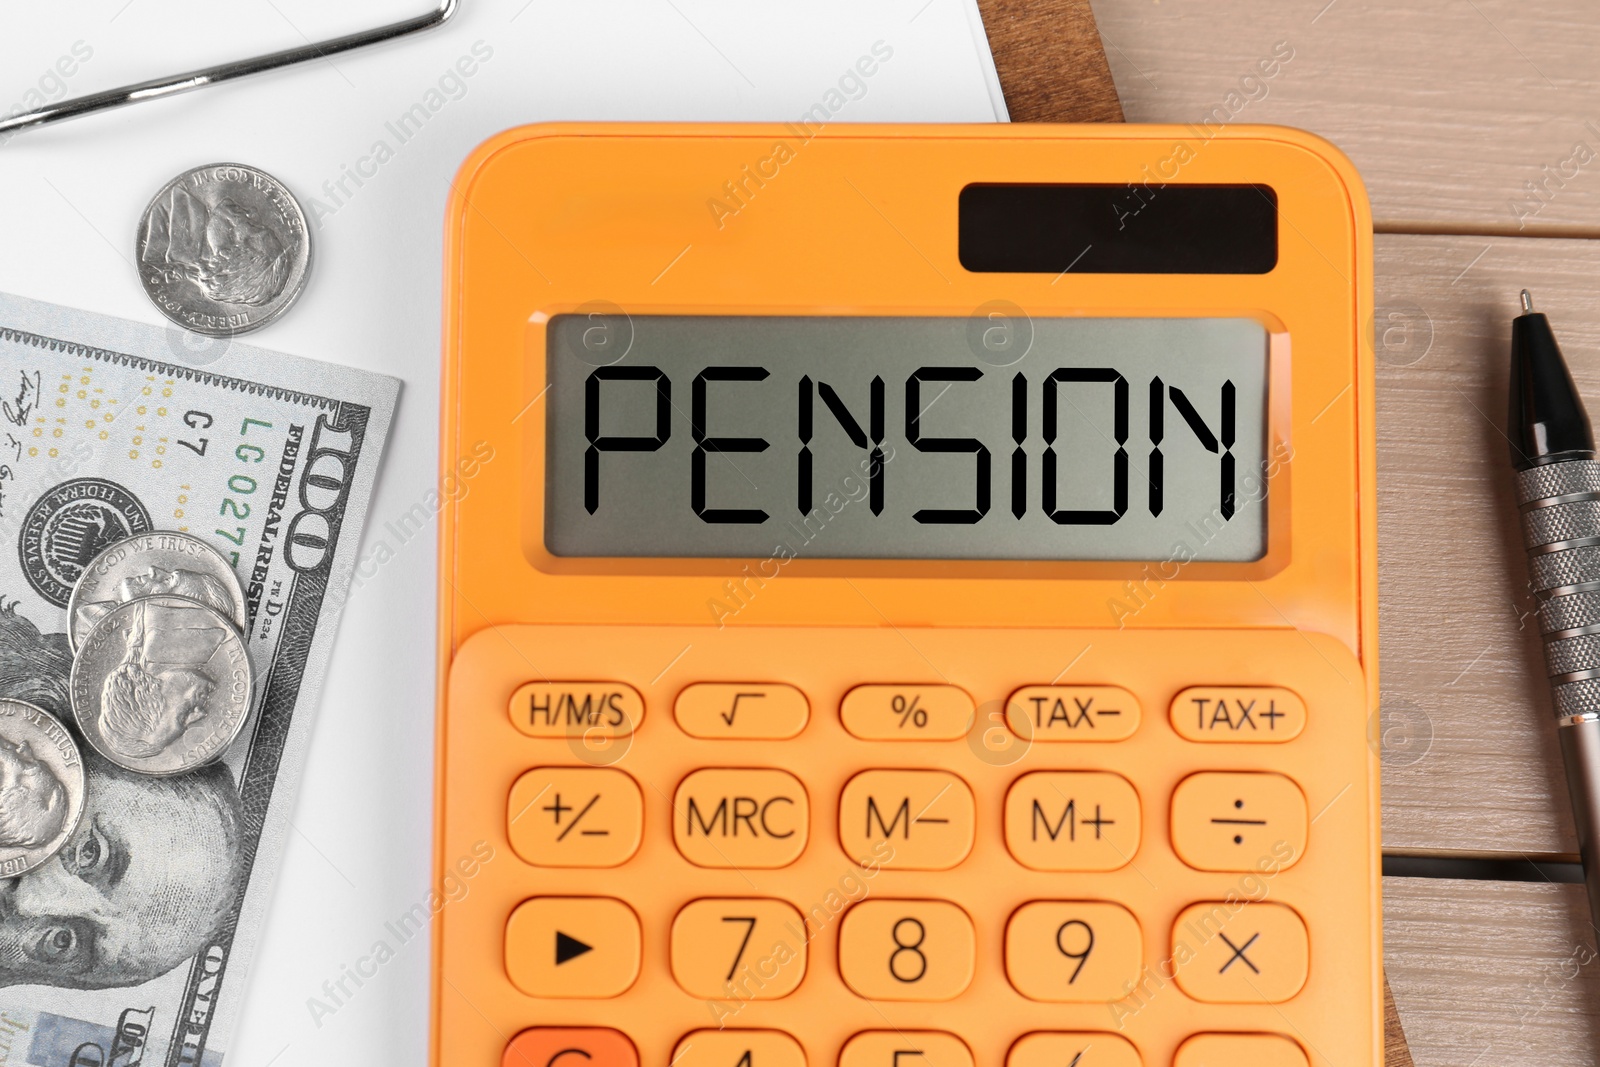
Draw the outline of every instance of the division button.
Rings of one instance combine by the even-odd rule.
[[[1119,869],[1131,861],[1139,848],[1141,829],[1139,798],[1132,785],[1118,773],[1096,772],[1035,772],[1023,776],[1014,783],[1006,796],[1004,822],[1006,843],[1013,856],[1023,865],[1039,871],[1107,871]]]
[[[1007,703],[1007,726],[1020,738],[1040,742],[1121,741],[1133,735],[1140,725],[1142,709],[1137,697],[1122,687],[1098,685],[1040,685],[1022,688],[1013,693]]]
[[[1201,772],[1184,779],[1172,794],[1172,837],[1174,849],[1189,867],[1209,871],[1276,871],[1294,865],[1307,848],[1308,812],[1305,796],[1292,780],[1280,774],[1267,772]]]
[[[873,861],[878,867],[908,870],[945,870],[960,864],[972,849],[975,833],[975,800],[969,785],[959,777],[946,771],[871,770],[858,774],[846,784],[840,799],[839,836],[846,854],[860,862]]]
[[[512,912],[506,928],[506,970],[513,984],[530,996],[561,999],[609,998],[620,995],[633,985],[639,973],[641,937],[639,919],[629,906],[612,898],[566,897],[536,897],[522,903]]]
[[[1135,1046],[1125,1038],[1111,1032],[1037,1032],[1025,1036],[1014,1044],[1007,1056],[1006,1067],[1142,1067],[1143,1061]],[[1220,1061],[1214,1067],[1235,1067],[1235,1061]]]
[[[1308,977],[1309,957],[1308,933],[1303,920],[1291,907],[1274,902],[1235,903],[1212,901],[1192,905],[1179,914],[1172,931],[1172,949],[1177,985],[1194,1000],[1212,1003],[1278,1003],[1291,999],[1302,989]]]
[[[564,1028],[540,1027],[522,1031],[506,1046],[501,1067],[639,1067],[637,1049],[626,1036],[616,1030],[607,1028]]]
[[[508,798],[508,836],[513,849],[526,862],[543,867],[608,868],[618,866],[632,857],[639,848],[642,833],[643,807],[641,790],[628,773],[608,768],[564,768],[542,767],[525,772],[514,784]]]
[[[809,797],[798,779],[788,772],[771,769],[714,769],[695,771],[680,783],[673,802],[673,834],[678,850],[690,863],[705,868],[768,869],[785,867],[799,858],[807,844],[809,828]]]
[[[690,736],[705,739],[790,739],[802,732],[809,719],[809,703],[803,692],[791,685],[755,683],[696,683],[680,692],[675,704],[675,717],[681,729]]]
[[[868,1031],[857,1034],[846,1044],[839,1056],[838,1067],[974,1067],[974,1058],[968,1046],[953,1034],[936,1031]]]
[[[844,698],[840,711],[842,724],[855,737],[865,740],[888,741],[926,741],[959,739],[966,736],[973,722],[976,704],[970,695],[958,686],[945,684],[869,684],[855,687]]]
[[[1196,1034],[1181,1045],[1173,1061],[1174,1067],[1310,1067],[1304,1050],[1290,1038],[1274,1034]]]
[[[681,1039],[671,1058],[671,1067],[807,1067],[806,1056],[800,1044],[789,1034],[774,1030],[742,1029],[727,1028],[719,1030],[708,1029],[691,1032]]]
[[[1281,687],[1254,686],[1194,687],[1182,691],[1172,700],[1170,718],[1175,731],[1188,740],[1202,742],[1280,743],[1293,739],[1304,730],[1307,720],[1307,709],[1304,701],[1292,691]]]

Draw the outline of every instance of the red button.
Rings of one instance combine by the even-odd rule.
[[[509,1044],[503,1056],[502,1067],[639,1067],[637,1050],[630,1039],[614,1029],[600,1028],[532,1028],[519,1033]]]

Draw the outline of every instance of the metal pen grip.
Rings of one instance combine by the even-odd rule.
[[[1564,721],[1583,714],[1600,714],[1600,460],[1574,460],[1537,466],[1516,475],[1524,538],[1529,554],[1530,585],[1542,602],[1538,614],[1558,718]]]

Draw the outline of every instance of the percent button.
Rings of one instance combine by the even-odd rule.
[[[841,719],[846,729],[859,739],[877,741],[908,741],[953,740],[965,737],[974,720],[975,704],[971,695],[958,686],[943,684],[914,685],[870,684],[855,687],[845,696],[841,708]]]

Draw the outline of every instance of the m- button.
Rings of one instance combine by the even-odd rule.
[[[610,998],[620,995],[633,985],[640,970],[641,930],[638,917],[627,904],[611,898],[542,897],[526,900],[512,912],[505,933],[505,963],[508,976],[521,991],[535,997],[566,999]]]
[[[789,773],[773,769],[718,769],[699,770],[681,781],[674,798],[673,836],[679,851],[689,862],[699,867],[767,869],[785,867],[799,858],[806,846],[809,828],[809,797],[799,780]]]
[[[1282,869],[1293,865],[1305,851],[1308,831],[1308,809],[1303,793],[1291,779],[1273,772],[1204,772],[1191,775],[1179,784],[1172,797],[1172,839],[1175,850],[1188,866],[1205,871],[1246,871]]]
[[[972,791],[960,777],[944,771],[869,770],[850,779],[841,796],[839,820],[840,841],[848,856],[860,860],[878,856],[880,867],[910,870],[945,870],[962,863],[972,848],[975,831],[975,803]]]

